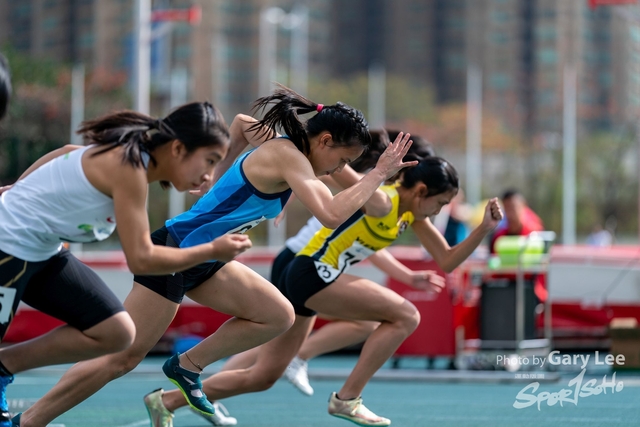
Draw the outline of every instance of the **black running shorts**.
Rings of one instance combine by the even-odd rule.
[[[286,246],[275,258],[272,265],[270,280],[271,283],[276,284],[279,282],[282,275],[284,271],[287,266],[295,257],[295,253],[288,248]]]
[[[91,328],[119,312],[124,311],[123,305],[98,275],[74,256],[66,249],[62,249],[60,252],[47,260],[38,262],[28,262],[0,251],[0,280],[2,280],[0,291],[0,339],[4,337],[14,316],[20,301],[23,301],[31,307],[58,319],[81,331]]]
[[[325,281],[319,276],[319,272],[314,259],[307,256],[301,255],[295,257],[285,268],[280,277],[279,281],[276,285],[281,292],[291,303],[296,314],[308,317],[314,316],[316,312],[306,307],[305,304],[308,299],[320,291],[333,283],[337,277],[329,281]]]
[[[220,261],[201,264],[181,272],[165,275],[134,275],[134,281],[140,284],[173,302],[180,304],[186,292],[197,287],[214,275],[220,269],[226,264]],[[173,247],[179,247],[168,232],[167,228],[164,226],[151,234],[151,239],[155,245]]]

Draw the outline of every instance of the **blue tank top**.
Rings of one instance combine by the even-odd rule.
[[[217,181],[215,185],[192,206],[190,210],[166,221],[166,226],[171,236],[180,247],[190,247],[200,244],[209,242],[225,234],[244,233],[266,219],[274,218],[281,212],[291,193],[291,189],[279,193],[265,194],[256,189],[248,180],[242,168],[245,158],[256,149],[244,154],[236,160],[230,169]]]

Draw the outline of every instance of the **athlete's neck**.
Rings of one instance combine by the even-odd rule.
[[[410,211],[412,200],[413,202],[413,194],[411,194],[411,190],[407,189],[401,185],[398,185],[396,188],[398,192],[399,198],[398,213],[398,217],[400,217],[406,212]]]

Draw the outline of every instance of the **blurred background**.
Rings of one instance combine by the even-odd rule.
[[[249,113],[252,101],[270,91],[272,81],[282,82],[319,103],[330,104],[339,100],[363,110],[372,127],[386,127],[418,134],[432,142],[438,154],[450,160],[459,169],[469,203],[499,195],[508,187],[517,187],[548,229],[556,232],[561,243],[583,242],[596,229],[605,227],[619,244],[638,242],[638,109],[640,105],[640,8],[634,4],[593,8],[590,0],[278,0],[134,0],[0,0],[0,50],[10,59],[15,89],[7,120],[0,126],[0,183],[11,184],[24,169],[45,152],[69,142],[78,121],[123,108],[147,110],[153,115],[165,115],[172,107],[191,100],[209,100],[222,110],[229,124],[236,113]],[[169,216],[170,202],[179,211],[194,201],[189,197],[173,201],[155,185],[149,211],[153,229]],[[302,210],[288,219],[285,235],[293,235],[309,216]],[[251,237],[259,244],[267,241],[267,227],[259,227]],[[150,24],[149,32],[140,27],[140,9]],[[147,38],[148,54],[139,37]]]

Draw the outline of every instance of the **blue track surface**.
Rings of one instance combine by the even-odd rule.
[[[616,382],[624,384],[619,392],[581,397],[577,403],[549,406],[543,402],[539,411],[536,405],[517,410],[513,407],[517,394],[529,383],[503,384],[375,381],[368,385],[363,396],[366,405],[375,412],[391,419],[393,426],[485,427],[568,426],[640,426],[640,376],[629,374],[617,374]],[[310,397],[304,396],[283,380],[266,392],[234,397],[223,402],[238,420],[239,426],[250,427],[346,427],[354,424],[329,416],[326,412],[329,393],[338,390],[343,382],[339,380],[312,380],[316,395]],[[146,411],[142,403],[142,396],[157,387],[172,388],[171,383],[162,375],[160,367],[164,358],[148,358],[140,369],[110,384],[94,396],[56,421],[68,427],[140,427],[149,425]],[[65,367],[58,369],[41,369],[20,374],[8,390],[9,399],[15,404],[21,398],[24,404],[43,395],[57,380]],[[311,361],[310,369],[348,368],[355,363],[355,358],[326,357]],[[207,426],[206,422],[186,409],[177,411],[174,423],[175,427]],[[542,384],[535,394],[545,391],[558,392],[562,389],[573,389],[568,384],[578,373],[562,373],[559,382]],[[602,384],[603,373],[586,377],[583,383],[592,378]],[[611,381],[611,374],[606,371],[607,381]]]

